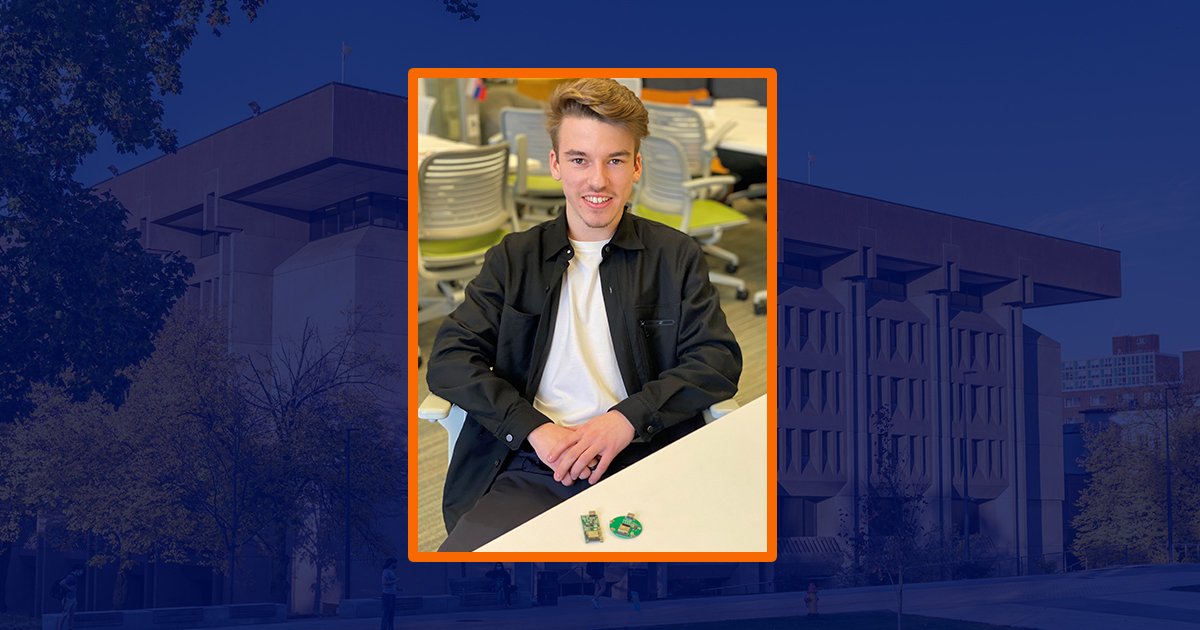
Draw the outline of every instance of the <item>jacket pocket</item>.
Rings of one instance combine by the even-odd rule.
[[[520,382],[521,378],[514,381],[509,377],[517,377],[523,374],[532,361],[532,357],[540,315],[525,313],[505,304],[502,311],[497,337],[497,346],[495,370],[502,376],[515,383]]]
[[[677,346],[680,312],[680,304],[656,304],[635,306],[637,321],[636,345],[640,348],[649,370],[648,379],[655,379],[663,371],[674,367],[677,362]]]

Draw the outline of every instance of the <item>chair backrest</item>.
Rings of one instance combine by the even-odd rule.
[[[649,115],[649,128],[651,135],[662,136],[674,139],[683,147],[688,164],[689,174],[694,177],[711,175],[712,155],[706,147],[707,137],[704,120],[700,114],[692,108],[686,107],[646,103],[646,108]]]
[[[518,160],[522,161],[529,157],[538,161],[540,167],[529,171],[534,174],[549,174],[549,154],[552,149],[551,139],[546,129],[546,113],[539,109],[506,108],[500,111],[500,124],[503,140],[513,147],[517,147],[517,137],[522,134],[525,138],[525,155],[518,154]]]
[[[657,212],[682,215],[680,230],[686,233],[690,219],[692,196],[684,184],[691,179],[683,148],[672,138],[652,135],[643,139],[641,147],[643,170],[635,201],[635,206],[640,205]]]
[[[437,102],[435,98],[423,95],[418,97],[418,132],[422,134],[428,134],[432,115],[433,109]]]
[[[513,220],[513,213],[507,197],[508,144],[502,143],[474,149],[433,153],[421,162],[418,174],[418,234],[420,239],[459,239],[490,233]]]

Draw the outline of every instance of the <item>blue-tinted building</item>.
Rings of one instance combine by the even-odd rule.
[[[844,539],[845,522],[861,522],[860,503],[875,474],[872,462],[877,449],[871,416],[883,407],[892,410],[893,446],[907,478],[924,489],[930,526],[949,543],[965,528],[990,538],[1000,556],[1018,559],[1024,568],[1062,559],[1063,452],[1060,344],[1025,323],[1026,310],[1120,296],[1119,252],[804,184],[779,183],[779,417],[778,440],[780,561],[788,561],[791,551],[829,547]]]

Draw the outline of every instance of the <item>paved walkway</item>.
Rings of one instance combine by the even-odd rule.
[[[1053,630],[1200,630],[1200,593],[1171,591],[1170,587],[1200,584],[1200,565],[1131,567],[1058,575],[915,584],[905,588],[905,611],[913,614]],[[591,608],[590,597],[563,597],[558,606],[398,617],[396,628],[441,630],[479,627],[521,630],[531,627],[554,628],[615,628],[798,615],[804,612],[803,592],[713,598],[681,599],[642,603],[638,610],[628,603],[603,600],[599,610]],[[826,590],[819,595],[822,613],[895,609],[895,592],[886,587]],[[378,619],[313,619],[270,625],[279,630],[365,630],[378,628]]]

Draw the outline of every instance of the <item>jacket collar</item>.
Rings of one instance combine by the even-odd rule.
[[[541,242],[544,259],[548,261],[558,256],[560,252],[569,247],[569,241],[567,233],[566,209],[558,217],[542,226]],[[641,238],[639,222],[643,219],[632,215],[630,206],[626,205],[619,220],[617,228],[609,244],[613,246],[628,250],[640,250],[645,248]]]

